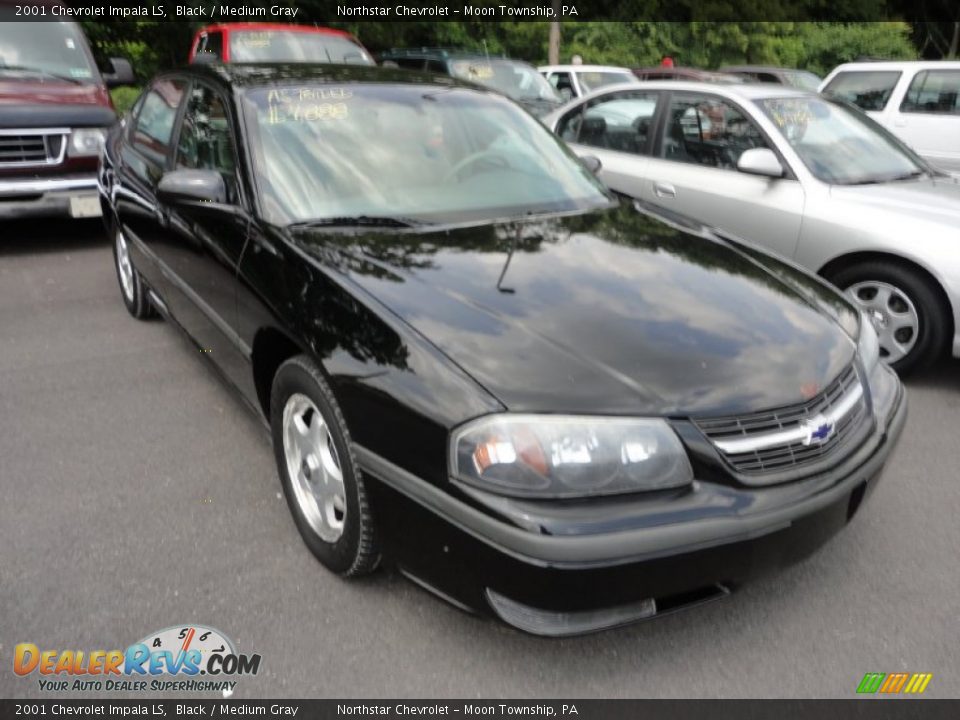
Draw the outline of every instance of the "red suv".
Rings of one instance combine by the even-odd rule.
[[[355,37],[346,32],[329,28],[303,25],[264,23],[229,23],[206,26],[195,34],[189,58],[192,63],[197,55],[207,53],[224,62],[300,62],[375,65],[372,56]]]
[[[97,162],[106,132],[116,118],[107,87],[133,83],[133,72],[128,60],[112,59],[112,73],[103,75],[98,71],[83,33],[74,22],[0,22],[0,219],[45,216],[95,217],[101,214],[97,188]]]

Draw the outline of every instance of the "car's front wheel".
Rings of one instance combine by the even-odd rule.
[[[335,573],[348,577],[369,573],[376,568],[379,558],[376,532],[363,481],[341,411],[324,377],[314,363],[301,354],[288,360],[280,366],[272,383],[270,417],[274,451],[286,498],[298,529],[305,543],[322,564]]]
[[[131,315],[138,319],[147,319],[154,316],[155,312],[147,295],[147,291],[138,272],[133,263],[130,253],[128,241],[120,228],[116,226],[113,231],[114,235],[113,252],[118,280],[124,304]]]
[[[891,365],[897,372],[904,373],[924,367],[936,359],[944,347],[949,318],[935,290],[924,276],[912,268],[900,266],[887,261],[872,261],[845,268],[828,278],[862,309],[875,327],[879,338],[881,359]]]

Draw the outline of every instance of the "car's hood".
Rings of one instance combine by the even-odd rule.
[[[912,219],[943,223],[955,228],[960,227],[960,181],[956,178],[951,177],[928,180],[893,182],[870,185],[846,186],[832,186],[831,195],[837,200],[862,206],[868,211],[909,215]]]
[[[333,264],[437,346],[512,411],[603,413],[712,414],[771,408],[799,401],[825,385],[853,360],[854,343],[828,315],[814,308],[792,284],[777,278],[731,245],[707,235],[690,234],[626,206],[573,217],[505,223],[427,233],[333,234],[329,231],[302,231],[294,240],[329,265]],[[824,286],[811,281],[823,295]]]
[[[75,83],[53,79],[6,79],[0,79],[0,105],[47,105],[51,104],[72,105],[108,105],[108,98],[105,88],[93,83]]]

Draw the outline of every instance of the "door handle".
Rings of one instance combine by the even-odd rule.
[[[657,197],[666,198],[675,198],[677,194],[676,189],[673,185],[668,183],[654,182],[654,191]]]

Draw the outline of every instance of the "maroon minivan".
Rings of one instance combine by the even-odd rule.
[[[97,190],[97,162],[106,131],[116,118],[107,87],[133,83],[133,72],[128,60],[112,59],[112,73],[100,74],[83,33],[75,22],[42,22],[0,22],[0,219],[47,216],[94,217],[101,214]]]

